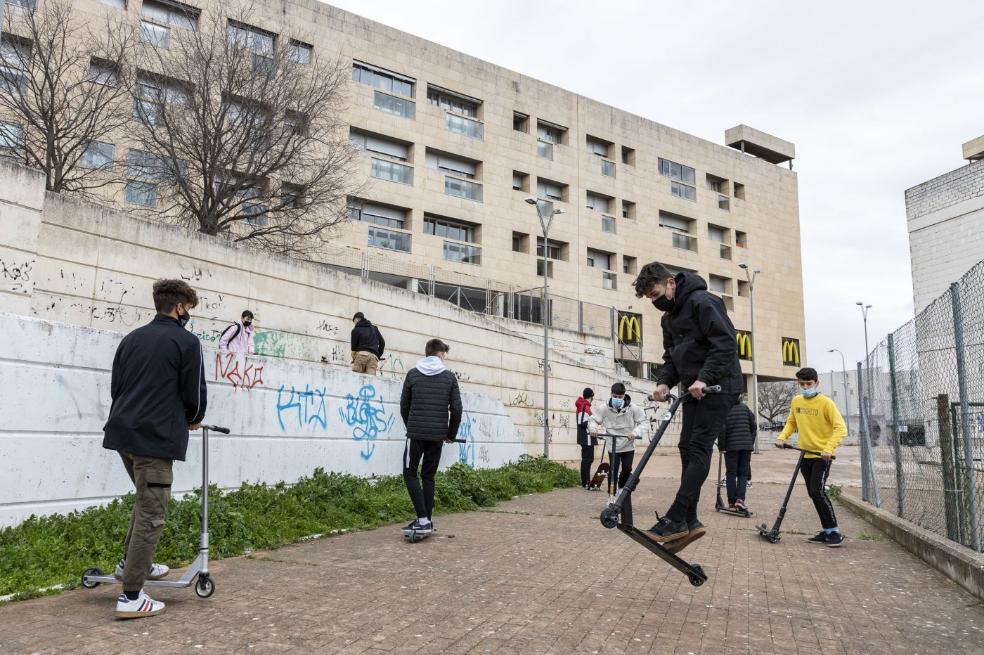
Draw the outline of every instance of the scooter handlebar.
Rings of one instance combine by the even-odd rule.
[[[199,426],[204,429],[225,434],[230,434],[230,430],[229,428],[213,425],[203,425]]]
[[[822,456],[822,452],[812,450],[802,449],[787,443],[784,443],[782,447],[784,449],[790,449],[798,451],[803,453],[816,455],[818,456]],[[837,459],[832,454],[831,459]]]

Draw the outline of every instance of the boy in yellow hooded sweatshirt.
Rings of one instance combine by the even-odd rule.
[[[801,470],[811,499],[821,520],[822,530],[806,541],[831,547],[840,547],[844,540],[838,528],[833,506],[826,492],[825,487],[835,449],[847,434],[845,423],[834,402],[829,398],[819,393],[819,383],[817,371],[812,368],[804,368],[795,373],[801,392],[792,400],[789,417],[775,444],[779,448],[783,448],[788,438],[795,432],[799,434],[797,446],[801,449],[819,452],[819,456],[808,453],[804,455]]]

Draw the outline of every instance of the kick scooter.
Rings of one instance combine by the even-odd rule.
[[[645,532],[634,526],[632,517],[631,494],[636,489],[643,471],[681,403],[689,397],[686,393],[677,398],[672,396],[671,406],[662,417],[662,421],[645,452],[616,498],[601,512],[600,519],[603,526],[610,529],[616,528],[687,576],[691,586],[701,586],[707,579],[707,575],[699,564],[690,564],[669,550],[665,545],[657,543],[646,536]],[[705,388],[705,393],[719,393],[721,389],[720,385]]]
[[[209,472],[208,457],[208,435],[210,430],[224,434],[230,434],[229,428],[212,425],[201,425],[202,433],[202,491],[201,526],[199,554],[178,581],[160,580],[145,580],[144,587],[184,588],[191,586],[196,577],[195,592],[200,598],[209,598],[214,592],[215,586],[208,569],[209,556],[208,505]],[[106,575],[100,568],[89,568],[82,573],[81,583],[84,588],[91,589],[103,584],[121,584],[123,580],[111,575]]]
[[[759,535],[773,544],[781,540],[780,531],[780,527],[784,518],[789,500],[801,468],[802,462],[805,454],[821,455],[821,453],[816,451],[802,449],[788,444],[784,444],[782,449],[791,449],[799,451],[799,456],[788,488],[776,519],[770,530],[765,522],[757,526]]]

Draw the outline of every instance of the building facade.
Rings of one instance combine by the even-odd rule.
[[[984,136],[963,144],[963,157],[968,161],[966,165],[920,184],[905,191],[906,211],[909,235],[915,312],[919,313],[971,268],[984,258],[984,158]]]
[[[546,273],[554,297],[549,316],[554,324],[587,333],[612,335],[618,343],[616,356],[633,376],[651,376],[661,359],[662,347],[658,311],[634,296],[631,283],[642,264],[656,259],[677,270],[697,271],[725,302],[738,329],[745,373],[750,373],[752,343],[761,379],[787,379],[806,361],[797,176],[792,170],[794,145],[744,125],[727,130],[723,144],[714,143],[313,0],[259,3],[251,24],[234,28],[297,44],[301,58],[340,57],[352,70],[346,119],[357,159],[360,192],[347,200],[351,221],[338,231],[336,244],[325,252],[322,260],[336,267],[450,301],[484,314],[536,322],[543,320],[539,291]],[[193,29],[204,12],[222,12],[226,4],[208,0],[77,0],[79,12],[97,22],[115,14],[139,24],[144,47],[165,47],[170,30]],[[525,201],[532,197],[550,200],[565,213],[556,216],[545,244],[535,208]],[[756,334],[751,335],[751,289],[742,265],[763,270],[754,283]],[[140,194],[119,193],[120,203],[142,200]],[[123,135],[116,149],[127,147]]]

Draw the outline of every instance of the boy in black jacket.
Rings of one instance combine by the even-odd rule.
[[[401,397],[401,415],[406,427],[407,437],[403,465],[403,476],[417,516],[406,528],[425,535],[433,530],[432,515],[434,506],[435,476],[440,463],[443,443],[453,443],[458,431],[463,411],[457,377],[444,366],[444,360],[449,351],[449,346],[439,339],[432,339],[425,345],[425,355],[406,376]],[[421,488],[420,476],[424,480]]]
[[[661,544],[680,540],[679,549],[705,533],[696,514],[701,487],[709,472],[713,446],[724,424],[728,412],[743,389],[743,380],[739,363],[735,330],[721,298],[709,292],[703,279],[689,271],[674,276],[663,264],[652,262],[643,267],[633,284],[637,296],[650,298],[657,309],[664,312],[661,321],[664,347],[663,364],[651,400],[662,401],[669,396],[671,388],[682,383],[692,397],[682,407],[682,426],[679,445],[682,467],[681,482],[674,501],[666,513],[649,531],[650,538]],[[707,394],[705,388],[720,384],[721,393]]]
[[[117,618],[138,618],[164,612],[165,604],[152,599],[141,590],[146,578],[161,578],[169,573],[168,567],[152,562],[163,529],[173,476],[172,462],[185,460],[190,430],[198,429],[206,410],[206,386],[200,340],[185,328],[198,301],[197,293],[183,280],[158,280],[153,287],[153,298],[157,314],[151,323],[135,330],[123,338],[115,354],[111,382],[112,405],[104,431],[103,448],[117,450],[136,489],[134,505],[124,546],[124,557],[116,568],[116,577],[122,578],[123,594],[117,599],[116,614]]]
[[[718,440],[718,450],[724,454],[726,469],[726,483],[729,511],[746,512],[745,497],[748,482],[751,478],[751,459],[757,427],[753,412],[743,403],[739,402],[730,409],[725,425]]]

